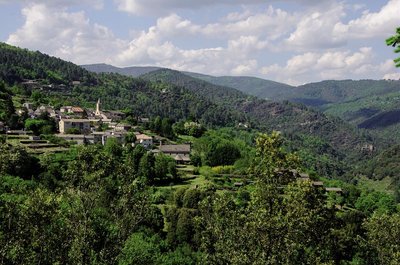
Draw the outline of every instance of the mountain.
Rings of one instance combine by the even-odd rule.
[[[218,77],[189,72],[183,72],[188,75],[208,82],[216,85],[234,88],[248,94],[259,97],[259,98],[275,100],[284,98],[288,95],[293,93],[294,87],[289,85],[277,82],[254,77],[242,76],[222,76]]]
[[[336,116],[361,128],[369,130],[373,134],[385,138],[390,135],[400,142],[400,118],[396,117],[399,112],[400,98],[400,80],[328,80],[319,82],[311,83],[296,87],[289,86],[284,84],[252,77],[217,77],[193,73],[186,73],[191,76],[218,85],[226,86],[237,89],[245,93],[256,96],[260,98],[268,98],[277,101],[288,100],[288,101],[301,103],[320,110],[327,114]]]
[[[235,89],[212,84],[177,71],[166,69],[161,69],[141,76],[141,78],[152,82],[167,83],[186,88],[191,91],[227,108],[232,107],[242,113],[245,113],[255,127],[265,130],[278,130],[288,134],[306,134],[321,138],[337,149],[347,151],[356,149],[360,150],[363,145],[368,141],[367,138],[361,136],[355,128],[338,118],[328,116],[316,110],[312,109],[300,104],[292,103],[287,101],[281,102],[276,102],[260,99],[245,94]]]
[[[82,65],[83,68],[89,71],[97,73],[117,73],[133,77],[137,77],[144,74],[160,69],[160,67],[146,66],[141,67],[139,66],[121,68],[106,64],[92,64],[88,65]]]

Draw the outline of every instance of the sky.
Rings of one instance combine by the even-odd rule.
[[[395,69],[393,48],[386,46],[385,39],[394,34],[396,27],[400,27],[400,0],[286,0],[280,1],[264,0],[70,0],[0,0],[0,41],[24,48],[35,50],[79,64],[105,63],[120,67],[135,66],[157,66],[212,75],[254,76],[295,85],[330,79],[400,79],[400,69]]]

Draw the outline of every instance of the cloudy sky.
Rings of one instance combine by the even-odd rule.
[[[400,26],[400,0],[286,0],[280,1],[264,0],[0,0],[0,40],[16,46],[40,51],[79,64],[106,63],[121,67],[126,66],[153,65],[214,75],[251,75],[295,85],[327,79],[367,79],[400,78],[400,70],[394,67],[393,59],[395,55],[392,48],[386,46],[384,40],[395,32],[395,28]]]

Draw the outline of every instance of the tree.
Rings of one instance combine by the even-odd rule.
[[[257,152],[253,162],[250,168],[250,173],[257,177],[259,181],[266,183],[283,185],[293,181],[294,177],[290,169],[298,169],[299,165],[299,158],[294,154],[284,152],[283,147],[283,139],[279,133],[274,131],[270,134],[272,135],[262,134],[256,139]]]
[[[161,133],[162,129],[162,121],[161,117],[157,116],[154,120],[151,125],[151,129],[157,133]]]
[[[221,141],[223,142],[216,143],[212,143],[210,148],[206,154],[206,162],[209,166],[230,165],[234,164],[236,160],[240,158],[241,154],[239,148],[234,144],[230,142],[226,141]]]
[[[168,174],[171,174],[171,177],[176,177],[176,172],[175,167],[176,169],[176,164],[175,160],[171,157],[161,153],[155,157],[155,162],[154,169],[155,177],[160,181],[162,181],[168,178]]]
[[[122,155],[123,150],[121,145],[118,139],[113,137],[109,138],[108,138],[105,144],[104,148],[105,152],[106,152],[111,155],[117,157],[121,157]]]
[[[390,46],[396,47],[394,51],[396,53],[400,53],[400,27],[396,29],[396,34],[386,39],[386,43],[389,47]],[[400,67],[400,57],[395,59],[394,60],[396,67]]]
[[[172,121],[168,118],[163,118],[162,120],[161,127],[161,131],[162,135],[168,138],[174,138],[174,132],[172,126]]]
[[[25,121],[25,129],[33,132],[34,135],[39,135],[41,131],[42,128],[47,125],[47,122],[43,120],[37,119],[30,119],[30,118]]]
[[[161,239],[156,235],[151,237],[142,232],[138,232],[132,234],[126,241],[120,255],[118,264],[122,265],[139,264],[157,264],[157,259],[161,256],[160,243]]]
[[[138,171],[138,175],[143,178],[144,178],[147,183],[151,183],[154,181],[155,175],[155,159],[154,154],[149,152],[144,155],[143,156],[140,160]]]
[[[363,224],[367,231],[367,243],[370,249],[374,251],[373,258],[377,260],[369,261],[369,264],[384,264],[391,265],[400,264],[400,216],[398,213],[393,215],[381,214],[375,214]]]
[[[6,144],[0,144],[0,174],[7,174],[24,178],[28,179],[38,175],[40,170],[39,160],[35,157],[31,156],[24,148],[16,146],[9,146]]]
[[[327,208],[323,191],[315,187],[308,181],[296,181],[293,176],[289,176],[289,169],[295,168],[297,164],[292,155],[284,152],[281,147],[283,141],[279,134],[275,133],[269,135],[261,135],[257,140],[257,156],[251,171],[258,180],[251,190],[249,203],[239,203],[238,194],[230,193],[215,194],[200,203],[200,216],[198,223],[202,232],[202,249],[207,255],[206,264],[322,264],[330,262],[329,242],[331,227],[334,221],[331,210]]]
[[[125,136],[125,143],[127,144],[131,144],[136,142],[136,135],[132,132],[128,132]]]
[[[139,144],[134,147],[134,149],[129,152],[126,157],[126,162],[125,162],[129,168],[132,168],[134,173],[137,173],[138,171],[141,158],[145,155],[147,151],[146,150],[143,146]]]

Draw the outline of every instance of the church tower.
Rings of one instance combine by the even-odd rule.
[[[96,110],[95,114],[96,116],[100,116],[101,114],[100,109],[100,105],[101,103],[99,98],[96,105]]]

